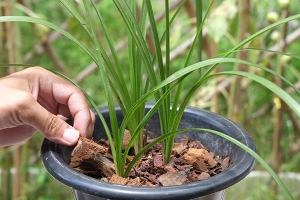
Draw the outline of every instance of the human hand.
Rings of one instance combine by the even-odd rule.
[[[32,67],[5,77],[0,79],[0,147],[15,144],[26,140],[33,136],[37,130],[50,140],[65,145],[75,145],[79,138],[79,135],[88,137],[92,137],[93,128],[95,119],[94,115],[88,107],[84,95],[79,89],[69,82],[40,67]],[[72,128],[63,119],[73,119],[74,123]]]

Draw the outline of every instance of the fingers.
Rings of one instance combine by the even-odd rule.
[[[95,118],[95,117],[94,113],[90,110],[89,109],[91,117],[91,121],[90,122],[86,133],[86,137],[88,138],[92,138],[94,130]]]
[[[24,123],[29,125],[33,127],[37,130],[39,131],[46,137],[50,140],[61,144],[68,145],[72,145],[76,144],[79,138],[79,131],[69,125],[64,121],[55,115],[54,115],[38,104],[37,102],[33,101],[30,106],[26,109],[23,109],[23,111],[21,115],[21,118]]]
[[[39,90],[38,101],[45,107],[52,111],[52,113],[56,110],[55,114],[60,114],[68,118],[71,117],[74,122],[73,127],[78,130],[81,136],[91,137],[93,132],[95,118],[94,114],[90,111],[85,98],[83,94],[79,89],[69,82],[51,73],[46,72],[38,68],[40,72],[39,83]],[[55,103],[59,108],[48,108]],[[47,73],[47,76],[44,74]]]
[[[69,107],[65,105],[61,105],[60,103],[58,111],[58,117],[63,120],[65,121],[68,119],[72,120],[74,122],[73,125],[75,128],[79,130],[80,134],[80,135],[84,136],[88,138],[91,138],[93,133],[95,120],[95,115],[89,108],[87,112],[83,112],[81,111],[77,113],[76,118],[77,119],[74,119],[70,112]],[[87,127],[83,126],[83,124],[87,124]],[[90,115],[90,117],[86,117],[86,115]]]
[[[57,113],[54,114],[58,114],[66,118],[67,119],[72,119],[72,116],[69,109],[67,105],[59,104],[58,105]]]
[[[93,133],[95,118],[94,113],[88,108],[87,104],[83,104],[85,103],[79,101],[80,97],[76,96],[79,95],[73,93],[69,98],[67,104],[67,105],[58,104],[58,114],[63,116],[67,119],[69,119],[73,120],[73,127],[79,131],[81,136],[85,136],[86,137],[91,138]],[[59,118],[63,119],[65,118],[61,117]]]

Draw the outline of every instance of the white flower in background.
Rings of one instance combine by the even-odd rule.
[[[278,21],[279,17],[278,13],[274,11],[270,11],[272,12],[268,12],[267,15],[266,19],[270,22],[273,23],[277,21]]]
[[[287,64],[291,59],[291,57],[287,55],[282,55],[281,57],[281,61],[283,64]]]
[[[278,0],[278,2],[281,8],[284,8],[289,6],[290,4],[290,0]]]
[[[273,31],[271,34],[270,38],[275,41],[279,40],[280,38],[280,32],[278,31]]]

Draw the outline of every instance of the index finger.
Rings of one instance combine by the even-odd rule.
[[[90,110],[87,103],[84,95],[81,90],[66,80],[60,77],[45,70],[41,74],[39,78],[39,95],[43,95],[45,100],[46,99],[52,104],[58,103],[56,109],[58,109],[58,104],[62,104],[67,106],[74,121],[73,127],[79,131],[82,136],[86,136],[91,137],[93,130],[93,125],[95,116]]]

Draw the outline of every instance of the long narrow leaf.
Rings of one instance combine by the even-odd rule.
[[[151,3],[151,0],[146,0],[147,9],[148,11],[150,24],[154,41],[154,42],[158,66],[160,76],[160,80],[164,80],[166,76],[164,68],[162,55],[161,46],[158,34],[157,25],[155,21],[155,19]],[[167,34],[167,31],[166,32]]]
[[[153,37],[157,60],[160,78],[160,81],[164,80],[167,75],[167,73],[164,67],[162,55],[162,52],[159,39],[157,27],[151,3],[151,1],[149,0],[146,1],[147,7],[147,11],[148,9],[150,23]],[[169,101],[164,101],[164,105],[161,109],[160,114],[160,123],[162,131],[162,133],[164,133],[168,131],[167,127],[167,123],[169,108]],[[168,37],[169,33],[169,27],[166,27],[166,41],[170,40],[169,39]],[[164,94],[167,88],[163,86],[162,91]],[[170,52],[168,50],[166,53],[166,57],[168,57]],[[168,8],[166,8],[166,15],[168,15]],[[166,66],[167,69],[170,66]],[[165,19],[168,20],[170,19]]]
[[[50,28],[59,32],[68,38],[76,44],[84,51],[90,56],[93,61],[97,61],[95,57],[85,45],[84,45],[69,33],[58,26],[48,21],[42,19],[24,16],[1,16],[0,19],[0,23],[3,22],[23,22],[40,24]]]
[[[259,83],[263,86],[267,88],[280,97],[296,114],[300,119],[300,104],[293,99],[290,95],[274,83],[260,76],[246,72],[240,71],[223,71],[225,72],[220,72],[215,75],[237,75],[246,77],[251,79]]]
[[[92,34],[91,32],[86,25],[86,22],[79,12],[71,5],[69,1],[64,0],[60,0],[60,1],[70,13],[70,15],[71,13],[73,17],[74,16],[81,25],[86,32],[92,41],[93,37],[92,39]]]

